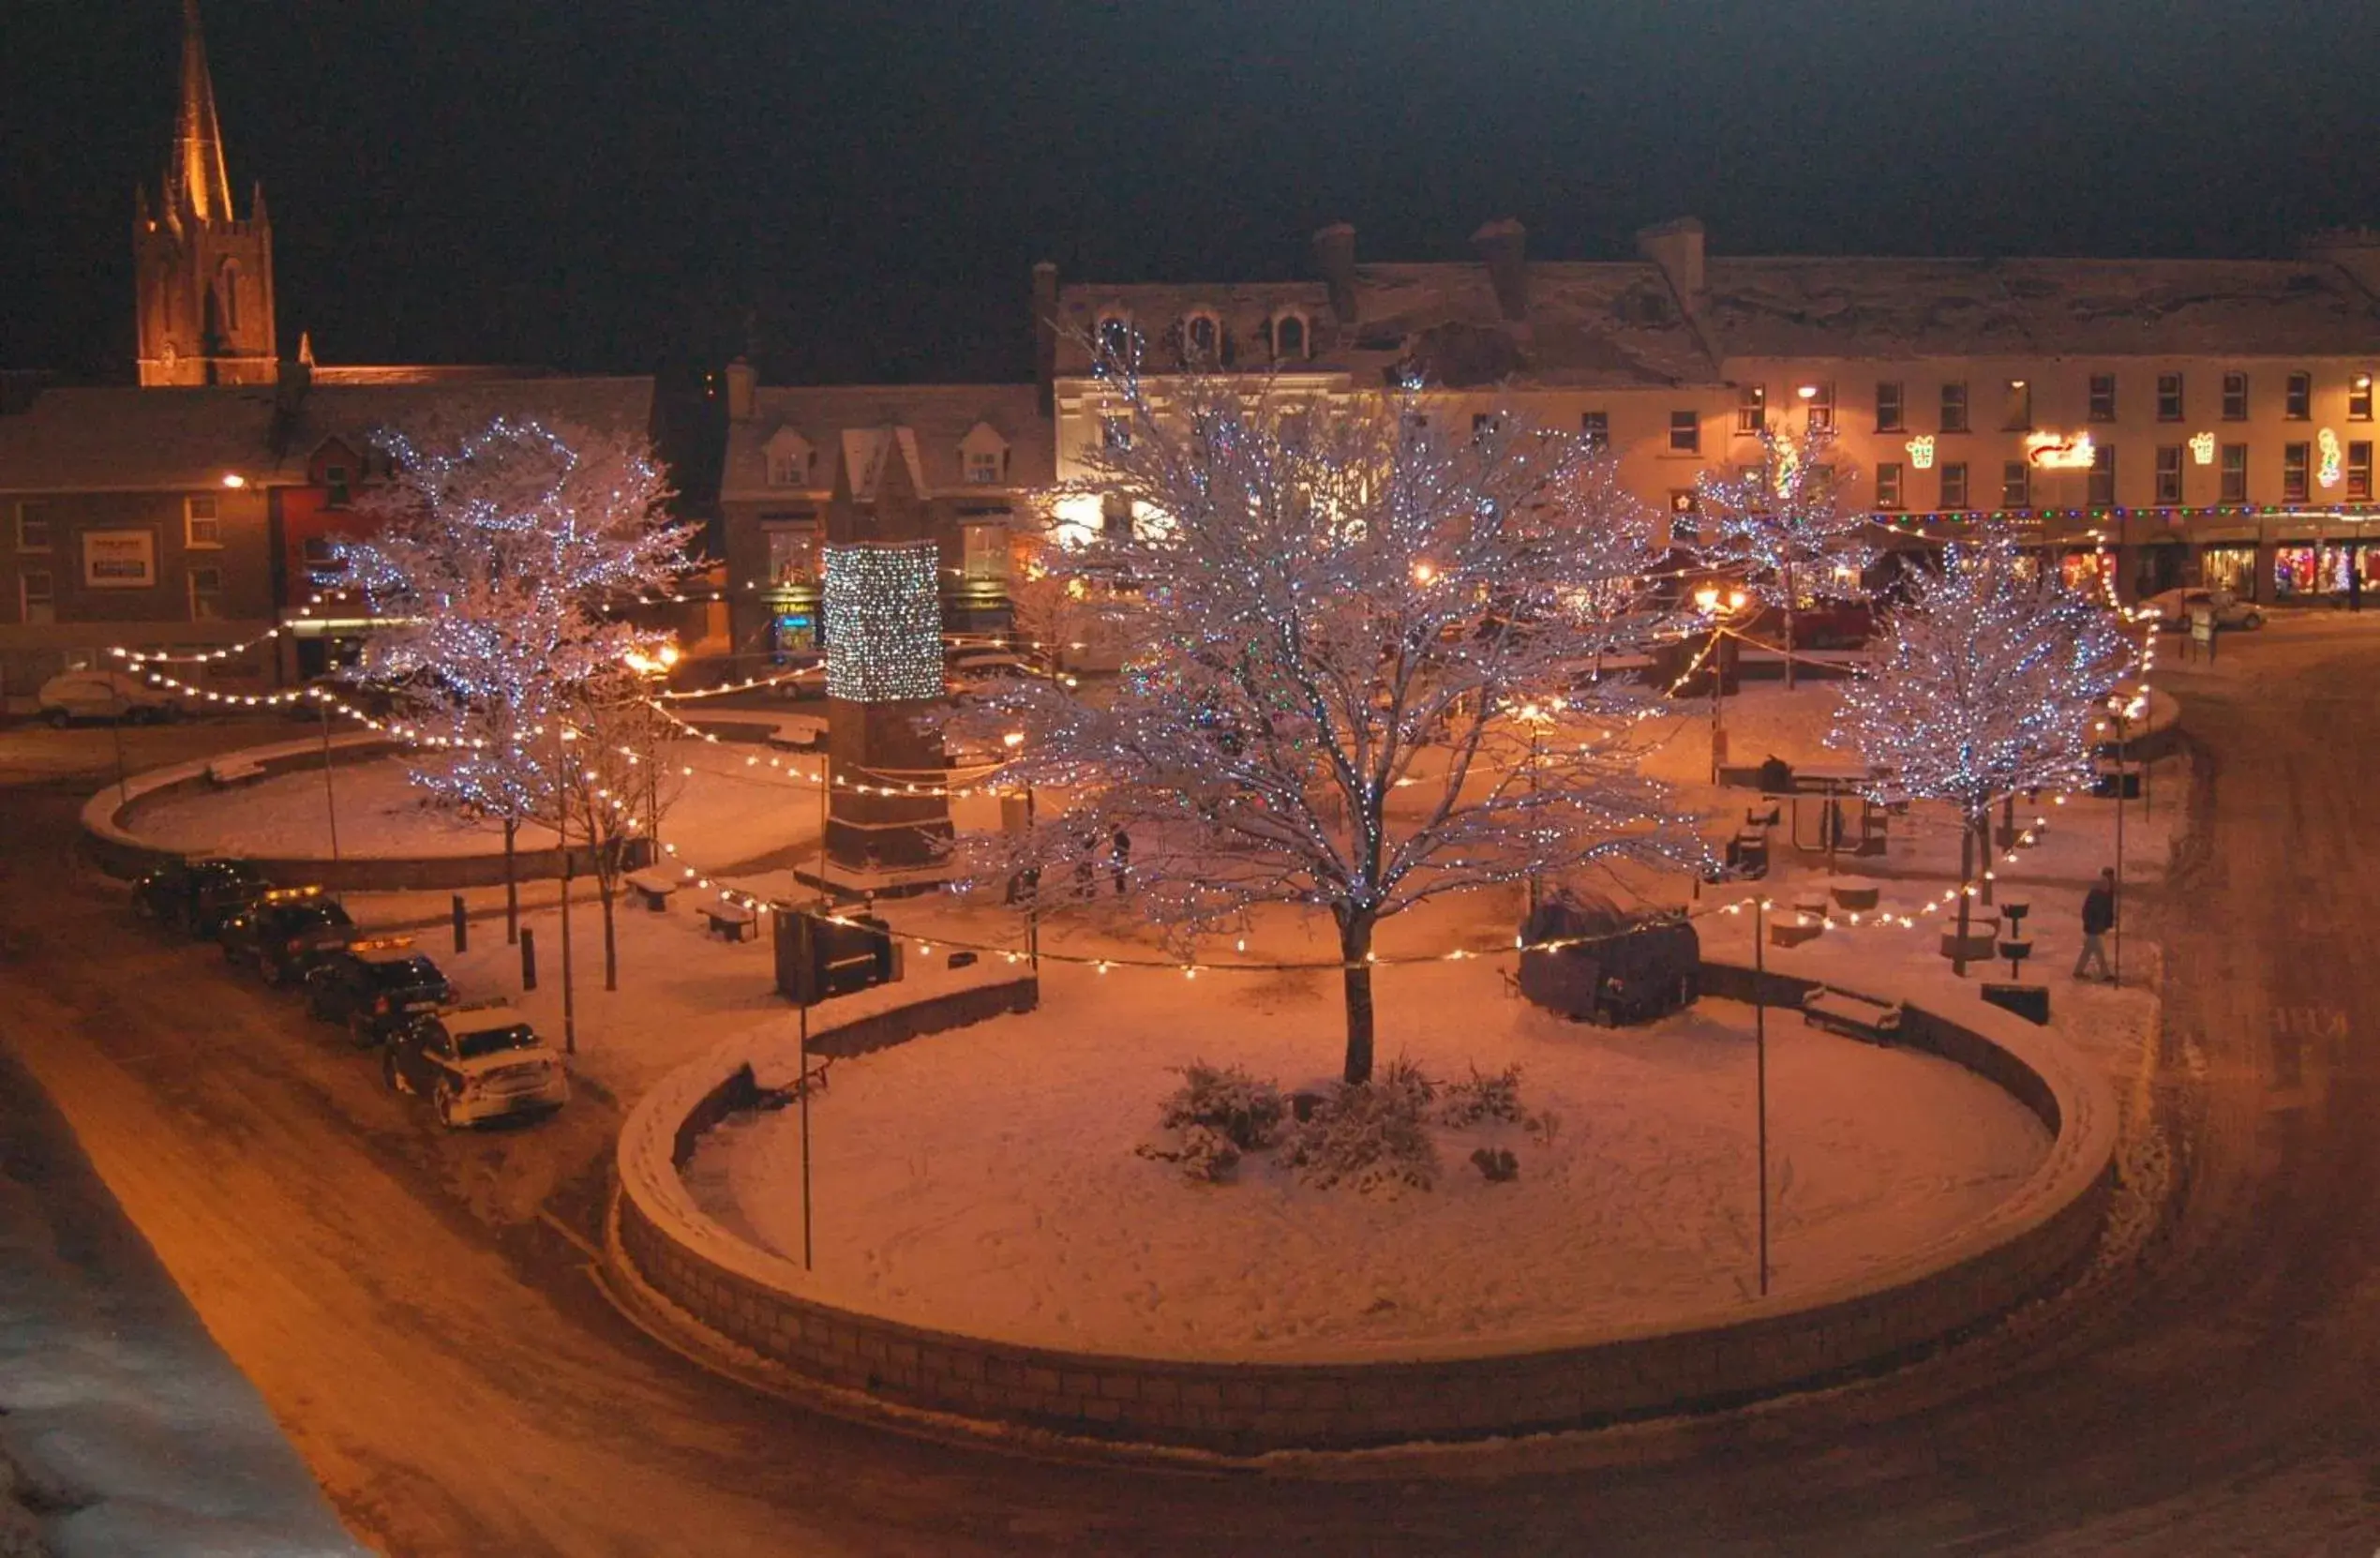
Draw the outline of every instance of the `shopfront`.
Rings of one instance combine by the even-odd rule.
[[[2344,593],[2348,590],[2351,573],[2359,574],[2362,590],[2380,588],[2380,547],[2360,542],[2284,542],[2274,550],[2274,594],[2277,601],[2303,596]]]
[[[2257,547],[2253,543],[2228,543],[2205,546],[2200,554],[2200,583],[2210,589],[2227,590],[2242,601],[2263,599],[2263,592],[2257,589],[2256,569]]]

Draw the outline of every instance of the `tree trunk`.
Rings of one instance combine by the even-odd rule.
[[[1790,692],[1796,685],[1794,652],[1796,602],[1793,571],[1789,564],[1783,569],[1784,601],[1783,624],[1783,640],[1786,688]]]
[[[1974,879],[1973,858],[1975,832],[1970,816],[1962,829],[1961,864],[1955,931],[1957,944],[1953,960],[1953,974],[1959,977],[1965,977],[1967,963],[1965,952],[1969,928],[1970,896],[1966,888]]]
[[[570,862],[565,843],[563,853],[560,900],[562,978],[562,999],[565,1054],[575,1055],[575,994],[570,889],[571,879]]]
[[[1340,921],[1346,1021],[1346,1046],[1342,1077],[1350,1086],[1370,1082],[1374,1057],[1374,1016],[1370,966],[1369,962],[1374,921],[1370,915],[1347,911],[1341,913]]]
[[[1995,867],[1989,808],[1987,803],[1974,820],[1973,829],[1976,835],[1976,846],[1981,863],[1982,899],[1984,906],[1991,906],[1995,904]]]
[[[599,876],[599,895],[602,912],[605,968],[605,988],[606,992],[616,992],[618,988],[618,975],[614,911],[614,883],[610,876]]]
[[[504,882],[506,894],[506,917],[507,945],[516,945],[519,937],[516,853],[517,818],[508,816],[503,823]]]

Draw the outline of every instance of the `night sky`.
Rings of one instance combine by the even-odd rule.
[[[1663,3],[1360,0],[952,0],[797,6],[744,0],[204,0],[209,48],[236,190],[262,179],[274,218],[283,350],[307,328],[324,362],[497,361],[631,372],[714,361],[756,340],[771,377],[789,381],[1022,377],[1030,372],[1027,267],[1046,256],[1072,275],[1140,279],[1303,275],[1307,234],[1328,219],[1353,220],[1366,259],[1460,258],[1481,220],[1517,214],[1538,257],[1624,256],[1637,226],[1687,212],[1704,218],[1718,252],[2283,254],[2314,227],[2380,222],[2380,7],[2370,0],[1674,0]],[[0,27],[0,366],[118,379],[129,374],[131,189],[158,176],[172,123],[180,33],[177,0],[7,0]]]

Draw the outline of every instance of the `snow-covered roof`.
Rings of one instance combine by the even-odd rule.
[[[650,430],[653,410],[651,378],[543,378],[423,383],[312,384],[298,400],[294,416],[277,416],[276,386],[76,388],[46,390],[22,413],[0,416],[0,491],[184,490],[217,487],[227,473],[237,473],[250,486],[304,485],[308,456],[334,436],[359,451],[377,428],[389,426],[431,438],[448,427],[458,433],[499,413],[571,424],[600,432]]]
[[[965,487],[963,449],[982,446],[985,431],[1005,442],[1010,454],[1003,487],[1044,487],[1055,479],[1053,427],[1040,411],[1035,385],[760,386],[756,389],[753,418],[730,423],[722,482],[723,498],[766,501],[803,490],[768,483],[767,450],[786,428],[821,452],[840,450],[846,433],[869,435],[854,452],[854,477],[873,465],[874,442],[889,428],[904,431],[903,452],[921,490],[930,493]],[[813,462],[809,487],[821,496],[833,481],[832,457]]]

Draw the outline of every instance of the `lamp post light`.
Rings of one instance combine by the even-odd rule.
[[[1549,708],[1533,701],[1522,706],[1516,715],[1528,727],[1530,742],[1528,778],[1528,792],[1534,801],[1539,790],[1538,772],[1542,756],[1542,732],[1563,703],[1557,698]],[[1541,876],[1534,870],[1527,876],[1527,906],[1530,921],[1534,921],[1541,901]]]
[[[1717,783],[1726,754],[1721,714],[1725,657],[1724,640],[1729,619],[1742,612],[1749,599],[1740,586],[1724,590],[1714,581],[1699,586],[1692,596],[1698,608],[1712,621],[1711,638],[1703,658],[1711,687],[1710,710],[1711,713],[1712,783]]]
[[[1038,975],[1039,962],[1038,919],[1038,869],[1019,875],[1025,876],[1026,950],[1028,968]],[[1035,804],[1032,787],[1028,779],[1020,786],[1023,794],[1025,832],[1028,848],[1035,817]],[[1002,735],[1002,744],[1012,759],[1020,752],[1026,737],[1020,731],[1011,731]]]

